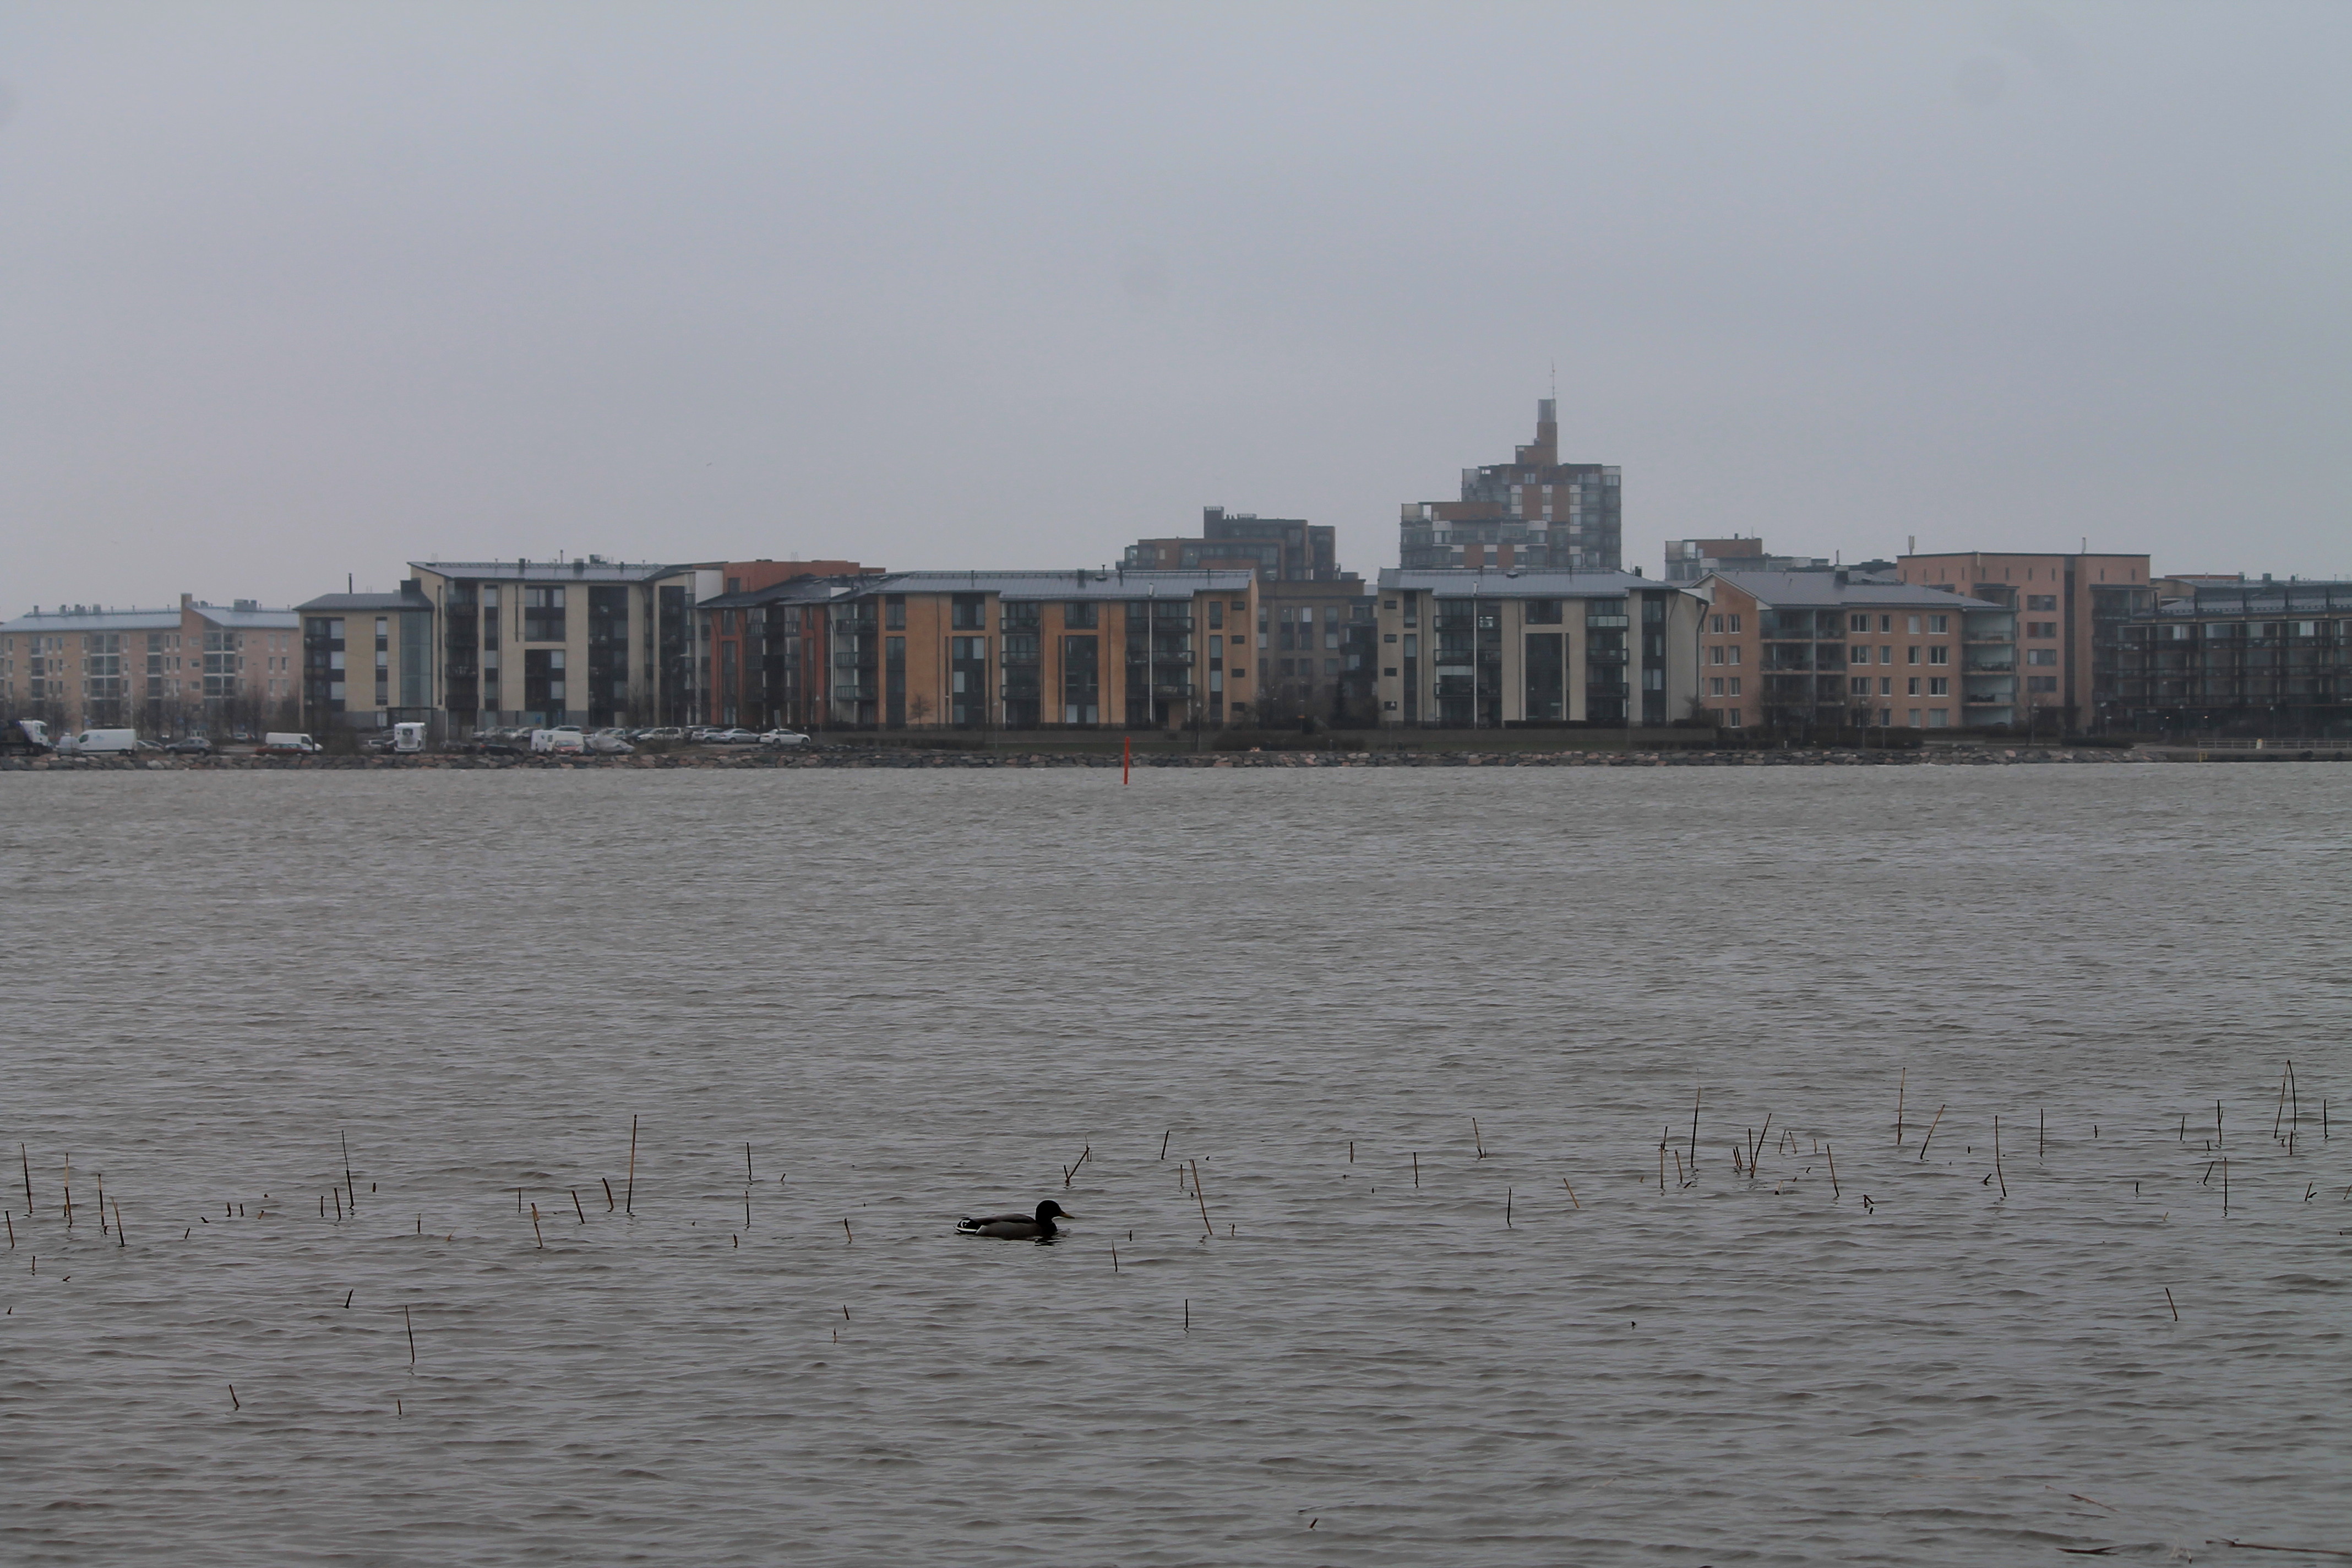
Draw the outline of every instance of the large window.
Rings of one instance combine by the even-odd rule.
[[[560,642],[565,640],[565,588],[559,586],[526,586],[523,590],[523,639],[527,642]]]
[[[1096,724],[1100,722],[1099,638],[1094,636],[1066,636],[1062,638],[1063,690],[1063,721],[1067,724]],[[1086,610],[1091,617],[1094,605],[1087,604],[1070,606]]]
[[[1097,604],[1090,601],[1072,601],[1064,605],[1064,625],[1070,628],[1092,628],[1097,626]]]
[[[986,601],[984,595],[976,594],[959,594],[951,595],[951,629],[976,631],[986,629]]]

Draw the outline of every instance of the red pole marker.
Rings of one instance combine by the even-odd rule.
[[[1122,738],[1122,784],[1129,783],[1129,775],[1131,763],[1131,738]]]

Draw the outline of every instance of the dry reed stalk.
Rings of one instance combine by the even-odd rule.
[[[1826,1142],[1823,1147],[1828,1159],[1830,1175],[1832,1183],[1833,1201],[1839,1199],[1841,1194],[1834,1167],[1833,1148]]]
[[[404,1303],[404,1321],[410,1350],[412,1367],[415,1364],[417,1360],[412,1319],[409,1307]]]
[[[1355,1141],[1350,1140],[1349,1145],[1349,1163],[1355,1163]]]
[[[614,1196],[609,1184],[609,1179],[599,1177],[608,1200],[608,1212],[614,1212],[616,1207]]]
[[[751,1142],[747,1141],[744,1146],[746,1161],[746,1178],[747,1187],[753,1182],[751,1147]]]
[[[1919,1161],[1924,1162],[1928,1144],[1932,1142],[1932,1136],[1940,1121],[1940,1117],[1947,1107],[1939,1105],[1939,1108],[1923,1142]]]
[[[331,1187],[331,1192],[334,1194],[336,1209],[336,1219],[339,1224],[342,1222],[344,1215],[342,1197],[341,1190]]]
[[[1902,1070],[1898,1084],[1898,1100],[1895,1122],[1895,1147],[1900,1148],[1903,1144],[1905,1096],[1907,1086],[1907,1067]]]
[[[2284,1070],[2274,1112],[2273,1138],[2276,1142],[2280,1136],[2280,1128],[2283,1122],[2287,1097],[2287,1077]]]
[[[1120,1272],[1115,1246],[1110,1248],[1111,1257],[1114,1266],[1115,1275]]]
[[[2000,1140],[2000,1122],[1997,1113],[1993,1122],[1996,1160],[1996,1177],[2000,1184],[2000,1190],[2003,1199],[2007,1196],[2005,1176],[2002,1173],[2001,1158]]]
[[[1513,1190],[1507,1188],[1507,1228],[1515,1228],[1512,1222],[1512,1205],[1515,1194]]]
[[[1698,1133],[1700,1105],[1703,1095],[1703,1085],[1695,1093],[1691,1142],[1692,1156],[1691,1164],[1695,1170],[1697,1163]]]
[[[124,1236],[118,1201],[113,1204],[114,1220],[114,1234],[120,1247],[127,1247],[127,1241]]]
[[[107,1219],[107,1201],[104,1194],[102,1173],[99,1173],[96,1177],[97,1206],[100,1221],[101,1236],[108,1233]]]
[[[2222,1192],[2224,1206],[2224,1216],[2228,1216],[2230,1205],[2229,1193],[2229,1163],[2225,1156],[2221,1160],[2222,1181]]]
[[[346,1181],[344,1185],[351,1194],[351,1209],[355,1215],[356,1206],[355,1185],[353,1184],[349,1161],[348,1140],[347,1131],[339,1131],[341,1141],[341,1146]]]
[[[227,1387],[232,1398],[233,1410],[241,1411],[241,1404],[237,1398],[233,1384],[228,1384]]]
[[[13,1230],[13,1217],[12,1214],[6,1216],[6,1225],[10,1248],[15,1250],[16,1244]]]
[[[1412,1154],[1412,1173],[1413,1185],[1417,1191],[1420,1185],[1418,1168],[1417,1150]]]
[[[844,1226],[845,1237],[845,1246],[854,1246],[854,1231],[847,1217],[844,1216],[842,1222]]]
[[[28,1219],[33,1215],[35,1209],[32,1187],[29,1173],[29,1158],[25,1145],[20,1142],[20,1162],[22,1165]]]
[[[1206,1234],[1213,1237],[1213,1228],[1207,1215],[1197,1168],[1197,1159],[1192,1163],[1192,1190],[1200,1207]]]
[[[1172,1134],[1172,1129],[1163,1132],[1163,1142],[1159,1157],[1160,1161],[1164,1162],[1170,1138]]]
[[[2165,1292],[2174,1322],[2179,1321],[2177,1305],[2168,1286]]]
[[[1184,1331],[1189,1332],[1189,1299],[1185,1299],[1183,1305],[1183,1326]]]
[[[69,1231],[73,1224],[70,1191],[70,1157],[68,1152],[63,1163],[61,1183],[63,1196],[63,1213],[66,1223]]]
[[[544,1249],[543,1233],[541,1228],[539,1213],[534,1201],[530,1206],[531,1221],[540,1249]]]
[[[634,1170],[637,1142],[638,1117],[633,1113],[632,1130],[624,1205],[625,1211],[633,1215]]]
[[[1486,1156],[1477,1120],[1473,1117],[1474,1144],[1476,1149],[1476,1158],[1483,1160]]]
[[[584,1208],[582,1207],[576,1189],[570,1189],[571,1194],[574,1200],[576,1212],[581,1225],[585,1226]]]

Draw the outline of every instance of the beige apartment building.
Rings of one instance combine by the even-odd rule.
[[[1660,726],[1688,716],[1697,688],[1694,658],[1700,603],[1676,585],[1622,573],[1540,569],[1498,572],[1456,569],[1390,569],[1380,574],[1377,605],[1378,696],[1382,724],[1469,729],[1529,724]]]
[[[2013,686],[2013,616],[1999,605],[1932,587],[1856,581],[1846,572],[1711,572],[1691,589],[1704,604],[1697,638],[1698,701],[1718,728],[1786,732],[1865,728],[1946,729],[2008,721]]]
[[[35,611],[0,625],[0,706],[6,717],[42,719],[58,734],[93,728],[134,728],[151,739],[198,732],[223,739],[241,729],[257,731],[294,722],[299,688],[298,618],[291,610],[267,608],[249,599],[221,607],[183,594],[177,609],[112,609],[78,605]]]
[[[301,606],[304,710],[310,728],[375,727],[399,720],[423,721],[453,736],[493,726],[684,722],[696,705],[695,605],[724,590],[719,567],[611,562],[592,555],[572,561],[419,562],[394,595],[326,595]]]
[[[2123,625],[2151,604],[2149,557],[2144,554],[1952,552],[1901,555],[1896,571],[1902,581],[1973,597],[2008,610],[2015,622],[2013,641],[2005,650],[1988,644],[1971,650],[1988,679],[1971,682],[1966,723],[2064,731],[2096,728],[2122,716],[2116,657]],[[2008,682],[1990,679],[2004,657],[2011,665]]]

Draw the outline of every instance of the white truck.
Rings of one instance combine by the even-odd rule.
[[[49,738],[46,721],[30,719],[20,719],[0,726],[0,755],[39,756],[52,752],[58,749]]]

